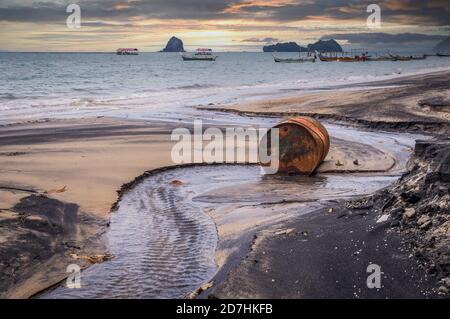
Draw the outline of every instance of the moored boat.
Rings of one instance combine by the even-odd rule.
[[[367,57],[367,61],[392,61],[392,57],[386,56],[379,56],[375,57]]]
[[[436,56],[441,57],[450,57],[450,52],[448,53],[437,53]]]
[[[416,56],[412,56],[412,60],[425,60],[427,57],[427,55],[423,54],[425,55]]]
[[[413,56],[406,56],[394,55],[390,55],[392,59],[392,61],[409,61],[413,59]]]
[[[199,48],[192,54],[185,54],[187,53],[182,54],[182,57],[184,61],[215,61],[217,58],[217,56],[212,54],[212,49],[203,48]]]
[[[274,61],[278,63],[299,63],[312,62],[316,62],[316,58],[315,57],[309,58],[280,58],[274,57]]]
[[[368,58],[365,56],[346,57],[328,57],[320,56],[320,60],[323,62],[361,62],[368,61]]]
[[[118,48],[116,52],[117,55],[139,55],[139,50],[136,48]]]

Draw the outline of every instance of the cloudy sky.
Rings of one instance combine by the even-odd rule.
[[[24,0],[0,0],[0,51],[111,51],[119,47],[137,47],[144,51],[156,51],[161,49],[172,35],[182,38],[188,49],[206,46],[222,51],[260,51],[262,46],[268,43],[283,41],[295,41],[302,45],[322,39],[334,38],[346,47],[386,48],[396,46],[423,48],[431,47],[450,34],[450,0],[383,0],[379,1],[303,0],[77,0],[42,0],[38,1]],[[73,30],[67,27],[66,20],[69,15],[65,10],[70,3],[78,4],[81,9],[81,28]],[[367,6],[373,2],[381,7],[381,29],[369,29],[367,25]]]

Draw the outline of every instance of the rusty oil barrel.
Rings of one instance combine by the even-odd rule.
[[[330,144],[329,134],[324,126],[318,121],[309,117],[295,117],[284,121],[274,127],[279,129],[279,166],[278,173],[297,174],[311,175],[323,161],[329,152]]]

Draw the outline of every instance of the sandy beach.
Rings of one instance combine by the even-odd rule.
[[[101,117],[66,120],[52,120],[0,126],[0,277],[0,296],[4,298],[28,298],[64,280],[67,265],[76,262],[84,268],[113,258],[104,239],[111,222],[111,208],[143,179],[149,177],[160,168],[175,166],[170,155],[173,144],[170,138],[171,131],[180,125],[174,122],[131,120]],[[215,257],[217,273],[203,283],[214,282],[213,287],[197,290],[201,297],[258,297],[309,298],[322,297],[341,298],[434,297],[448,288],[437,281],[448,280],[449,269],[440,267],[434,276],[428,276],[412,248],[405,248],[405,237],[410,243],[415,237],[406,237],[402,231],[391,233],[391,222],[378,225],[377,220],[389,199],[389,194],[379,195],[372,206],[366,206],[363,214],[354,214],[344,201],[307,206],[301,198],[289,197],[299,189],[286,189],[273,202],[245,207],[216,204],[213,200],[206,211],[217,227],[218,242]],[[386,130],[421,134],[429,136],[444,136],[450,132],[449,71],[371,83],[355,90],[343,89],[296,95],[243,104],[207,106],[215,111],[235,112],[250,116],[276,116],[307,115],[330,121],[331,125],[352,125],[363,131]],[[403,169],[406,160],[402,154],[412,154],[412,147],[401,146],[398,154],[367,142],[349,142],[345,136],[332,137],[331,152],[318,170],[319,174],[380,174],[397,177]],[[344,278],[358,278],[363,265],[381,258],[392,285],[378,293],[359,290]],[[243,188],[225,187],[205,193],[213,199],[250,191],[273,193],[281,184],[264,185],[256,183]],[[448,209],[448,188],[446,193],[439,194],[443,210]],[[258,212],[241,224],[238,219],[256,208]],[[437,218],[433,230],[439,229],[447,221]],[[408,294],[401,293],[408,281],[412,283]],[[428,263],[432,252],[425,252],[421,255]],[[357,253],[362,242],[366,243],[364,254]],[[431,159],[417,155],[426,166]],[[448,256],[448,250],[443,250],[440,258],[444,265],[443,256]],[[290,214],[299,210],[310,214]],[[411,273],[404,275],[404,269],[413,269]],[[331,260],[338,260],[332,268]],[[349,242],[359,242],[355,247]]]

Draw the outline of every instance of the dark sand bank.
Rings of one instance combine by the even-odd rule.
[[[0,215],[1,244],[0,253],[0,285],[1,297],[23,298],[28,297],[44,288],[57,283],[67,277],[66,269],[67,265],[75,263],[84,268],[93,263],[105,260],[107,256],[103,255],[106,249],[99,239],[105,228],[105,222],[94,218],[81,211],[77,204],[64,202],[41,195],[32,194],[23,198],[11,208],[1,210]]]
[[[201,296],[212,298],[431,298],[447,296],[450,286],[450,139],[441,139],[430,141],[418,141],[408,170],[399,182],[370,196],[350,201],[343,201],[276,226],[284,232],[267,229],[256,234],[250,250],[241,263],[230,272],[227,278]],[[366,283],[368,276],[367,267],[372,264],[380,265],[382,273],[381,289],[369,289]]]

